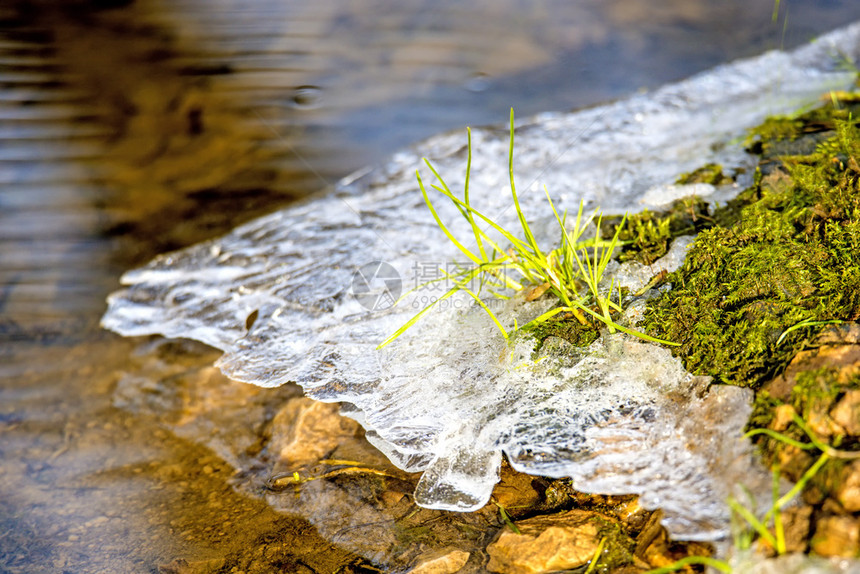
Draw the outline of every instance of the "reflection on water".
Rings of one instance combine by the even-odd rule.
[[[0,8],[0,463],[0,569],[13,572],[149,571],[178,559],[263,572],[274,564],[304,564],[313,571],[362,570],[363,561],[319,538],[305,521],[276,514],[261,502],[232,492],[229,467],[212,453],[161,428],[159,419],[114,408],[110,397],[117,382],[132,366],[137,344],[99,331],[97,321],[121,271],[160,252],[201,240],[312,191],[421,137],[467,124],[496,122],[512,104],[520,115],[589,104],[676,79],[721,61],[785,44],[790,46],[860,15],[860,7],[848,0],[823,3],[783,3],[789,26],[771,22],[772,0],[711,3],[677,0],[656,5],[645,0],[413,2],[361,0],[356,2],[230,2],[143,0],[118,9],[90,9],[107,2],[68,2],[66,10],[24,1]],[[176,360],[199,366],[212,364],[213,353],[201,350]],[[295,390],[266,391],[275,405]]]

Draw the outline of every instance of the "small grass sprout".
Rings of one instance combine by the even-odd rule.
[[[832,324],[841,324],[846,322],[841,320],[824,320],[818,321],[808,318],[807,318],[791,326],[784,330],[776,342],[777,347],[791,332],[804,328]]]
[[[772,502],[770,508],[760,520],[751,509],[733,497],[729,497],[728,504],[734,515],[743,519],[748,527],[735,532],[734,547],[741,551],[750,549],[756,535],[770,546],[778,556],[787,553],[784,524],[782,518],[782,511],[806,486],[830,459],[844,459],[853,460],[860,459],[860,451],[851,451],[839,450],[820,440],[808,425],[795,413],[792,417],[793,421],[806,435],[811,441],[807,443],[796,440],[782,433],[766,428],[754,429],[744,434],[745,438],[762,435],[802,450],[817,450],[821,453],[818,458],[804,473],[788,492],[780,496],[780,468],[776,464],[772,470]],[[705,565],[727,573],[732,573],[731,565],[725,561],[709,557],[691,555],[664,567],[650,570],[646,574],[665,574],[678,571],[689,565]]]
[[[729,497],[728,504],[734,515],[743,519],[748,528],[736,530],[734,544],[736,549],[742,551],[750,549],[756,536],[771,546],[777,555],[784,555],[787,551],[784,527],[781,510],[792,501],[821,469],[827,461],[834,458],[849,459],[860,459],[860,452],[839,450],[821,441],[803,420],[795,413],[792,418],[794,423],[806,434],[811,442],[805,443],[773,430],[764,428],[751,430],[744,435],[747,439],[761,434],[802,450],[818,450],[821,454],[787,493],[780,495],[780,469],[778,465],[774,466],[772,472],[772,503],[770,508],[760,520],[751,509],[733,497]],[[723,560],[710,557],[691,555],[664,567],[649,570],[646,574],[665,574],[683,569],[691,565],[704,565],[729,574],[733,571],[731,564]]]
[[[457,197],[428,159],[424,161],[438,182],[429,186],[451,201],[470,226],[472,233],[468,246],[454,235],[442,220],[418,171],[416,177],[425,202],[439,228],[472,265],[452,273],[441,270],[442,277],[419,286],[405,293],[400,299],[434,281],[449,281],[453,286],[443,295],[419,312],[379,345],[378,349],[385,347],[418,321],[436,305],[461,291],[470,296],[490,317],[506,341],[518,330],[546,321],[562,313],[570,314],[583,324],[587,324],[586,314],[605,325],[611,334],[617,330],[656,343],[677,345],[618,324],[611,314],[622,311],[620,291],[615,290],[614,279],[606,292],[600,286],[603,276],[616,248],[620,245],[619,236],[626,219],[626,214],[610,240],[602,239],[600,231],[602,215],[599,209],[586,218],[581,201],[572,226],[568,227],[567,213],[559,214],[546,188],[545,193],[561,232],[561,244],[555,249],[546,252],[540,247],[522,210],[516,188],[513,167],[514,137],[514,114],[512,108],[510,116],[510,136],[508,167],[511,194],[523,236],[518,236],[472,206],[469,191],[472,152],[471,131],[467,129],[467,162],[463,198]],[[500,299],[507,299],[506,290],[520,291],[531,287],[527,300],[548,292],[559,300],[559,305],[522,326],[507,330],[481,297],[483,290]],[[505,249],[489,235],[496,232],[511,246]],[[595,224],[595,236],[586,238],[590,224]],[[618,291],[617,301],[613,300],[613,291]]]
[[[781,510],[796,497],[830,459],[860,459],[860,452],[838,450],[820,440],[808,425],[796,413],[792,415],[793,422],[809,437],[810,443],[805,443],[773,430],[764,428],[752,430],[743,435],[748,438],[759,435],[764,435],[802,450],[817,450],[821,453],[818,458],[804,473],[788,492],[780,496],[779,480],[780,470],[778,464],[773,467],[773,501],[771,507],[761,520],[734,498],[729,498],[729,504],[734,513],[742,517],[760,538],[769,544],[779,556],[787,552]],[[752,538],[747,536],[743,549],[749,548]],[[767,525],[772,522],[772,533]]]
[[[520,535],[522,533],[510,517],[505,507],[500,503],[493,499],[492,502],[498,507],[500,516],[502,520],[510,529],[514,534]]]

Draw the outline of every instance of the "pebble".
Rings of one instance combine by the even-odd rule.
[[[822,518],[818,521],[811,545],[813,551],[819,555],[828,556],[855,557],[860,551],[860,524],[857,519],[851,516],[837,515]]]
[[[860,460],[855,460],[843,470],[841,482],[836,493],[837,498],[844,509],[850,512],[856,512],[860,511]]]
[[[460,571],[466,564],[470,556],[470,552],[448,548],[419,557],[418,563],[408,574],[454,574]]]
[[[594,513],[578,510],[573,510],[556,515],[539,517],[518,521],[517,526],[522,534],[517,534],[506,528],[501,531],[497,539],[486,548],[490,558],[487,568],[489,571],[504,574],[537,574],[578,568],[588,563],[595,554],[601,538],[597,525],[593,521]]]
[[[842,426],[849,435],[860,436],[860,390],[853,389],[847,391],[843,397],[836,405],[831,412],[831,416],[835,422]]]
[[[322,403],[305,397],[291,399],[282,410],[277,413],[272,422],[272,437],[269,444],[270,451],[277,453],[284,468],[293,469],[314,464],[334,450],[343,439],[354,436],[358,429],[358,423],[339,414],[339,404]]]

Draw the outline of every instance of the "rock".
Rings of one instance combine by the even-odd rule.
[[[627,531],[633,534],[638,534],[644,529],[653,513],[642,508],[637,497],[632,499],[621,503],[613,509],[613,514],[624,524]]]
[[[793,418],[796,414],[795,408],[788,404],[778,405],[774,410],[774,418],[769,427],[778,432],[784,432],[792,422]]]
[[[516,534],[509,529],[503,529],[497,539],[486,548],[490,558],[487,568],[489,571],[505,574],[533,574],[578,568],[589,562],[596,552],[601,539],[597,520],[607,520],[594,513],[577,510],[573,510],[556,515],[537,517],[516,522],[521,534]]]
[[[801,351],[794,357],[784,373],[764,385],[763,390],[767,391],[773,397],[785,402],[790,402],[792,395],[792,391],[797,383],[797,377],[804,372],[813,371],[824,368],[839,368],[841,380],[846,380],[860,370],[860,344],[851,344],[842,339],[837,342],[833,341],[843,332],[834,334],[835,330],[826,330],[816,342],[822,346],[808,350]]]
[[[812,506],[803,505],[784,509],[780,513],[784,531],[785,548],[787,553],[802,553],[807,550],[810,528],[810,520],[813,510]],[[754,544],[758,552],[765,556],[773,556],[778,553],[766,539],[759,537]]]
[[[339,405],[331,403],[323,403],[304,397],[291,399],[275,416],[272,423],[272,435],[269,445],[270,452],[280,458],[280,465],[289,470],[316,464],[334,450],[343,439],[353,437],[359,430],[358,423],[339,414]]]
[[[230,380],[211,364],[219,353],[211,348],[190,340],[156,339],[142,342],[132,356],[128,374],[123,374],[117,382],[112,398],[113,405],[121,410],[140,415],[156,417],[159,424],[182,438],[205,445],[236,469],[246,469],[255,465],[255,457],[262,447],[264,435],[277,409],[291,399],[301,396],[301,389],[296,385],[287,385],[277,388],[263,388]]]
[[[828,556],[853,557],[860,553],[860,522],[855,518],[851,516],[836,515],[822,518],[817,522],[815,534],[812,539],[811,544],[812,550],[819,555]]]
[[[783,509],[781,513],[784,531],[786,551],[790,553],[795,552],[801,553],[807,550],[810,528],[810,519],[812,515],[813,507],[806,505],[795,507]]]
[[[843,428],[849,435],[860,436],[860,390],[848,390],[842,398],[831,411],[831,418]]]
[[[837,499],[846,511],[855,512],[860,511],[860,460],[855,460],[851,464],[846,466],[843,470],[840,484],[835,494]]]
[[[829,560],[821,557],[800,553],[789,553],[779,556],[769,556],[748,550],[735,552],[730,561],[731,572],[747,574],[852,574],[856,572],[856,562],[852,560]],[[716,571],[712,569],[708,571]]]
[[[669,547],[670,543],[668,535],[665,529],[659,524],[662,517],[662,511],[652,513],[637,539],[637,544],[634,553],[641,563],[656,567],[666,567],[675,562],[669,554]]]
[[[542,495],[533,488],[534,476],[517,472],[511,468],[508,463],[504,461],[500,474],[500,482],[493,488],[493,500],[505,509],[509,516],[515,518],[527,512],[532,508],[539,504]]]
[[[824,345],[829,345],[860,344],[860,325],[853,323],[845,323],[833,326],[823,331],[817,339],[815,344]]]
[[[454,574],[462,569],[466,565],[471,553],[460,550],[449,548],[439,550],[427,555],[419,557],[417,565],[409,571],[409,574]]]

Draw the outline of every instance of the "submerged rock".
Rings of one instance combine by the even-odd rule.
[[[461,571],[468,561],[470,556],[470,552],[449,548],[444,548],[429,555],[420,557],[418,564],[408,572],[411,574],[454,574]]]
[[[538,363],[531,357],[533,342],[522,338],[508,349],[483,311],[465,297],[448,299],[382,353],[374,349],[437,293],[417,289],[392,308],[395,296],[428,279],[420,274],[444,265],[455,257],[424,206],[412,177],[422,155],[431,156],[441,174],[462,170],[464,138],[460,134],[441,136],[395,156],[387,166],[348,177],[327,194],[244,225],[225,237],[161,257],[122,278],[128,288],[112,295],[103,325],[125,335],[160,334],[198,339],[225,352],[217,364],[230,377],[269,388],[295,381],[315,400],[344,403],[343,412],[365,427],[368,439],[404,472],[424,472],[414,494],[418,505],[435,509],[474,510],[486,505],[497,479],[503,452],[518,471],[554,477],[572,477],[577,488],[593,492],[640,494],[643,508],[664,508],[664,522],[675,537],[712,540],[728,534],[728,511],[723,501],[737,483],[767,494],[767,478],[756,473],[751,451],[739,437],[748,415],[749,395],[741,389],[717,386],[707,391],[705,381],[689,376],[667,350],[620,335],[606,336],[590,346],[552,353]],[[642,194],[662,188],[672,200],[678,189],[669,187],[679,174],[709,162],[741,169],[751,162],[734,140],[768,115],[787,112],[854,78],[840,69],[842,59],[857,56],[860,24],[824,37],[792,54],[775,52],[724,67],[647,95],[572,114],[546,114],[519,124],[515,158],[524,211],[544,244],[551,245],[557,232],[540,191],[545,183],[561,209],[575,209],[581,200],[617,212],[643,207]],[[510,227],[518,224],[505,193],[507,136],[494,128],[473,131],[472,203]],[[496,311],[507,327],[523,323],[546,309],[547,302],[512,299]],[[356,510],[345,497],[340,511],[365,525],[380,517],[372,504]],[[452,205],[436,205],[455,234],[470,232]],[[301,496],[311,498],[320,481],[303,486]],[[665,202],[657,191],[649,192],[648,201]]]
[[[303,397],[290,400],[282,410],[277,413],[272,422],[272,435],[268,445],[269,451],[279,459],[275,470],[295,470],[316,464],[330,453],[334,451],[344,438],[355,436],[358,431],[358,425],[352,420],[340,416],[338,405],[322,403]]]
[[[572,570],[589,563],[598,552],[601,540],[601,529],[606,528],[601,522],[607,519],[586,511],[574,510],[561,514],[524,520],[517,523],[518,533],[508,530],[501,531],[498,539],[488,546],[487,551],[490,557],[487,569],[492,572],[507,574],[539,574],[563,570]]]

